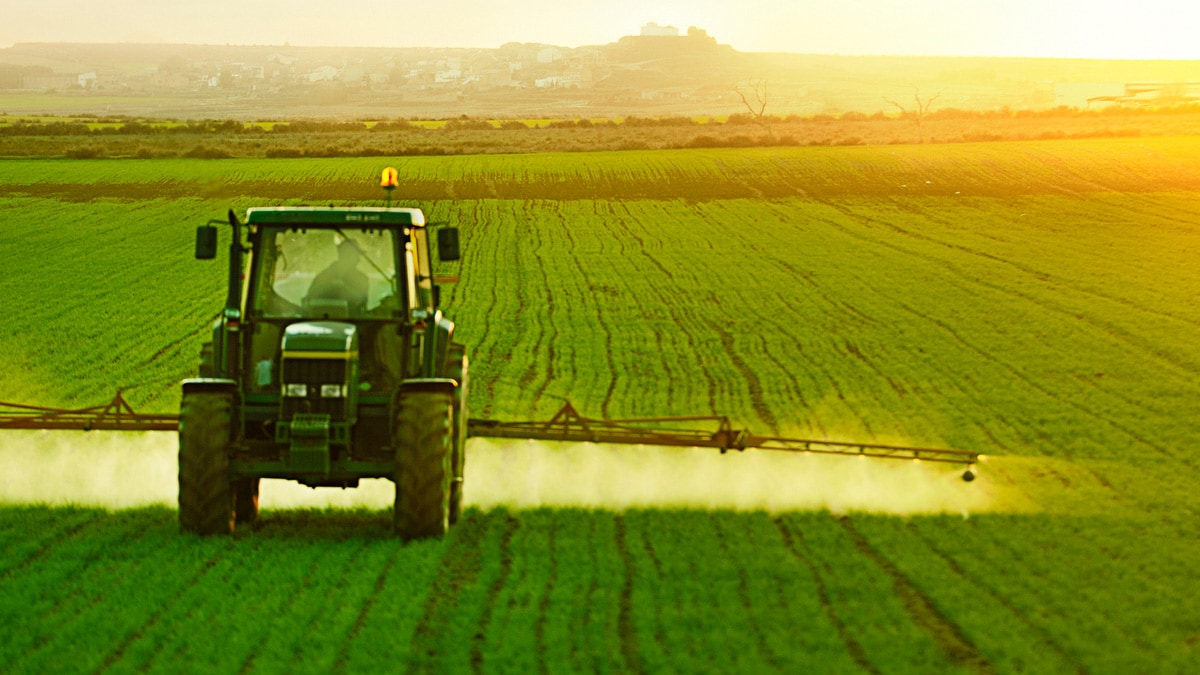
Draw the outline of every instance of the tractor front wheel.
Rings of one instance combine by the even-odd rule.
[[[210,392],[196,392],[183,395],[179,427],[179,517],[182,530],[202,535],[232,534],[234,526],[234,503],[231,487],[228,447],[230,441],[233,411],[233,399],[229,394]]]
[[[396,488],[394,515],[394,527],[396,534],[406,541],[443,536],[447,530],[449,522],[449,496],[452,477],[453,397],[447,393],[415,391],[401,394],[397,401],[394,444],[396,453],[394,480]]]

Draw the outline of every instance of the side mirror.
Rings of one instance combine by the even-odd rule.
[[[445,262],[460,260],[460,252],[458,232],[457,228],[442,228],[437,230],[438,250],[439,259]]]
[[[207,260],[214,259],[216,256],[218,241],[218,232],[215,226],[208,224],[197,228],[196,237],[195,258],[201,260]]]

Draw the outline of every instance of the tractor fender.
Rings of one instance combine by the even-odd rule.
[[[456,380],[449,378],[411,378],[401,381],[398,392],[399,395],[416,392],[443,393],[447,395],[453,395],[458,385]]]
[[[202,378],[184,379],[182,385],[184,394],[212,392],[213,393],[229,393],[236,396],[238,389],[238,384],[235,380],[223,378]]]

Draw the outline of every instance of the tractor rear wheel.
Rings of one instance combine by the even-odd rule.
[[[456,344],[450,346],[448,377],[455,379],[459,383],[454,395],[453,418],[452,464],[452,478],[449,501],[449,522],[454,525],[461,515],[465,465],[465,444],[467,439],[468,403],[468,361],[464,346]]]
[[[179,427],[179,517],[182,530],[202,535],[231,534],[234,527],[234,507],[230,476],[228,447],[230,439],[233,413],[233,398],[229,394],[210,392],[197,392],[183,394]]]
[[[396,534],[406,541],[442,536],[448,528],[450,487],[452,476],[452,449],[453,399],[450,394],[418,391],[403,394],[397,399],[395,449],[396,453],[394,480],[396,488],[394,512],[394,527]]]
[[[259,490],[260,478],[254,477],[238,479],[234,484],[234,512],[235,526],[252,524],[258,519],[259,511]]]

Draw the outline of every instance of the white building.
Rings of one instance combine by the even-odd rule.
[[[654,22],[650,22],[640,28],[640,36],[671,36],[675,37],[679,36],[679,29],[673,26],[661,26]]]
[[[336,79],[339,73],[338,69],[332,66],[324,65],[308,73],[307,80],[310,82],[331,81]]]

